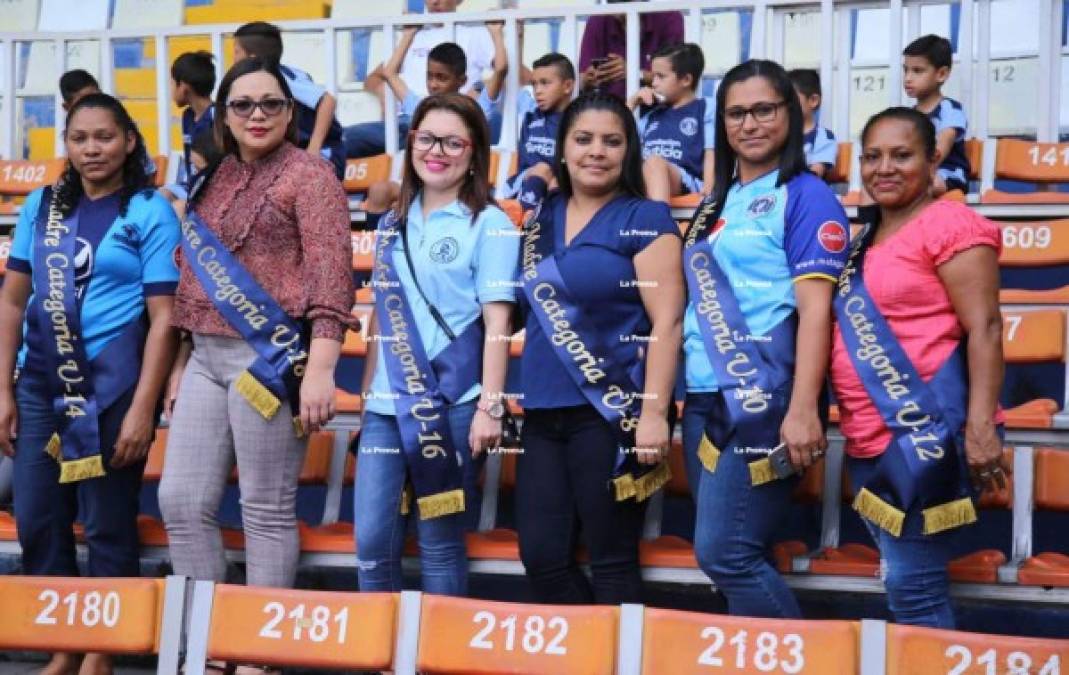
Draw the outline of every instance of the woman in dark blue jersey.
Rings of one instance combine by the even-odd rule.
[[[0,296],[0,448],[14,456],[15,512],[25,572],[32,575],[78,576],[72,524],[79,513],[88,550],[87,574],[96,577],[126,577],[139,575],[139,548],[136,521],[143,463],[154,437],[161,393],[177,343],[169,324],[178,275],[173,255],[179,240],[179,224],[168,202],[148,187],[143,164],[147,158],[142,137],[124,108],[115,98],[99,93],[82,97],[67,114],[64,141],[70,164],[57,184],[32,193],[22,207]],[[57,654],[45,673],[76,672],[79,655]],[[102,654],[87,655],[81,672],[110,672],[110,660]]]
[[[645,499],[669,478],[663,459],[672,437],[669,420],[680,344],[683,293],[678,229],[665,204],[646,200],[641,165],[641,146],[632,115],[619,99],[603,93],[578,98],[565,110],[556,144],[555,171],[560,190],[550,195],[525,224],[522,258],[526,341],[521,367],[524,412],[523,453],[518,457],[516,499],[521,558],[540,602],[616,604],[641,601],[638,549]],[[591,563],[592,585],[580,570],[574,553],[581,535]]]

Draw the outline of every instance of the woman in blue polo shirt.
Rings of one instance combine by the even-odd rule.
[[[523,451],[517,462],[516,513],[521,557],[538,602],[611,604],[642,601],[638,549],[646,498],[669,478],[663,458],[672,438],[669,419],[680,344],[683,296],[679,231],[665,204],[646,200],[641,163],[641,145],[632,115],[618,98],[607,94],[591,94],[572,101],[561,119],[554,169],[560,189],[548,197],[525,225],[521,265],[526,336],[521,366],[524,410]],[[592,584],[580,570],[575,554],[580,532],[591,562]]]
[[[416,517],[424,592],[463,596],[467,589],[467,562],[464,533],[475,525],[478,514],[478,470],[485,452],[500,445],[511,310],[516,297],[515,280],[520,234],[505,214],[492,203],[486,178],[490,156],[489,133],[484,115],[472,98],[458,94],[438,94],[425,97],[414,112],[397,208],[379,221],[373,284],[377,306],[369,330],[370,351],[364,378],[364,416],[358,452],[355,492],[355,530],[359,584],[362,591],[399,591],[407,513]]]
[[[688,476],[697,501],[695,551],[699,564],[726,597],[731,614],[774,617],[799,617],[796,599],[767,559],[771,538],[784,515],[798,476],[825,450],[822,389],[827,373],[831,340],[831,295],[836,280],[844,265],[848,246],[848,221],[833,192],[805,167],[801,109],[785,70],[773,61],[751,60],[731,69],[720,84],[717,96],[715,186],[713,194],[700,206],[687,233],[683,255],[689,300],[683,325],[687,391],[683,427]]]
[[[178,275],[173,255],[179,240],[179,224],[169,204],[146,185],[144,142],[134,123],[116,98],[93,93],[79,100],[67,114],[64,140],[69,165],[57,184],[31,193],[20,211],[0,298],[0,448],[15,456],[15,515],[26,574],[78,576],[72,524],[79,513],[84,526],[90,576],[126,577],[139,575],[139,551],[136,518],[144,461],[155,434],[160,396],[177,344],[169,322]],[[52,665],[60,672],[77,667],[77,655],[57,654]],[[108,666],[107,656],[88,655],[85,666],[95,673]]]

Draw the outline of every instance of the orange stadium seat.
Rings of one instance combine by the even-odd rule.
[[[1053,362],[1059,365],[1060,370],[1064,370],[1066,361],[1066,309],[1019,310],[1003,308],[1003,351],[1006,364],[1028,364]],[[1006,411],[1006,424],[1012,428],[1050,428],[1053,424],[1053,415],[1059,411],[1059,403],[1051,399],[1039,399],[1025,402]]]
[[[1069,143],[1040,143],[1032,141],[1012,139],[1000,139],[996,141],[995,178],[1036,183],[1049,187],[1053,184],[1069,183]],[[1048,189],[1022,193],[1012,193],[989,188],[981,196],[981,204],[1014,204],[1069,203],[1069,192],[1059,192]]]
[[[1069,450],[1046,448],[1037,449],[1035,460],[1034,504],[1037,509],[1069,512]],[[1018,583],[1029,585],[1069,587],[1069,556],[1055,552],[1042,552],[1024,561],[1018,573]]]
[[[424,594],[421,606],[417,671],[431,673],[567,673],[610,674],[615,672],[617,627],[620,609],[615,606],[570,606],[505,603]]]
[[[382,154],[371,157],[347,160],[343,180],[343,185],[347,193],[366,193],[373,183],[390,179],[392,160],[389,154]]]
[[[17,213],[19,205],[24,197],[34,190],[52,184],[60,177],[66,166],[66,160],[58,158],[45,160],[0,160],[0,215],[9,215]]]
[[[1002,251],[999,261],[1000,267],[1015,268],[1027,268],[1063,265],[1069,265],[1069,218],[1060,220],[1027,222],[999,222],[1002,233]]]
[[[859,623],[846,621],[808,621],[752,618],[708,614],[647,607],[644,611],[642,638],[642,675],[659,675],[663,673],[687,673],[718,669],[729,670],[733,672],[836,673],[854,672],[854,666],[859,660]]]
[[[886,675],[914,675],[922,673],[1044,673],[1051,675],[1059,672],[1059,667],[1069,655],[1069,640],[1065,640],[1013,637],[889,624],[886,628]]]
[[[352,245],[353,249],[353,257],[352,266],[354,271],[361,272],[371,272],[373,267],[375,252],[376,239],[377,239],[375,231],[369,230],[351,232]]]

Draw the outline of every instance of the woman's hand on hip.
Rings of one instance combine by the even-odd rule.
[[[11,458],[15,455],[14,441],[17,437],[18,417],[17,405],[12,391],[8,390],[0,393],[0,451]]]
[[[792,406],[788,410],[780,429],[780,440],[787,445],[791,461],[797,470],[807,469],[823,455],[827,447],[827,443],[823,428],[815,407],[809,410],[801,410]]]
[[[482,409],[477,409],[473,418],[469,433],[468,441],[473,457],[477,457],[485,451],[500,446],[502,434],[502,420],[495,419]]]
[[[123,419],[118,438],[115,444],[115,450],[110,462],[111,468],[121,468],[133,465],[144,460],[155,437],[156,420],[154,408],[131,406]]]
[[[300,419],[304,430],[306,434],[314,433],[331,420],[335,413],[335,387],[333,371],[308,369],[302,381],[300,391]]]
[[[635,437],[635,452],[639,463],[648,465],[657,464],[667,455],[671,442],[671,431],[667,419],[663,416],[651,413],[640,415]]]

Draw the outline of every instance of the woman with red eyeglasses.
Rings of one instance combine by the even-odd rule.
[[[361,591],[401,591],[401,559],[408,516],[415,518],[424,592],[463,596],[467,590],[467,564],[464,533],[477,522],[479,496],[476,482],[481,458],[501,441],[510,316],[516,297],[515,281],[519,254],[519,233],[504,213],[493,204],[487,179],[490,154],[489,134],[484,115],[472,98],[457,94],[435,94],[423,99],[413,116],[397,208],[379,220],[373,282],[376,304],[369,331],[370,349],[364,373],[364,414],[358,452],[354,512],[359,586]]]
[[[246,548],[247,581],[251,585],[285,587],[293,584],[299,552],[295,499],[308,436],[330,420],[334,412],[334,370],[346,329],[359,327],[350,312],[353,299],[347,199],[329,163],[297,148],[294,103],[284,78],[273,63],[253,58],[235,64],[222,80],[216,102],[214,135],[221,140],[223,158],[205,170],[190,192],[179,253],[180,271],[173,322],[186,336],[172,379],[168,409],[174,401],[159,499],[167,529],[175,574],[222,582],[227,567],[216,515],[231,468],[237,463]]]

